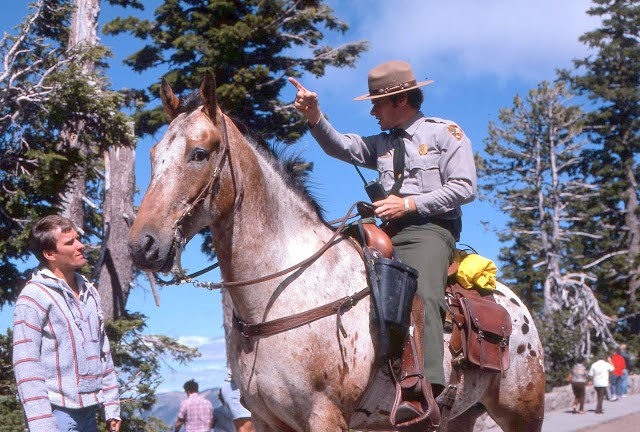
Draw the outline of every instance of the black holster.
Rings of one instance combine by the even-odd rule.
[[[379,346],[378,359],[385,361],[390,358],[395,359],[399,358],[402,352],[404,342],[410,328],[410,316],[413,298],[417,288],[418,271],[396,259],[390,259],[379,256],[376,250],[364,246],[365,264],[371,290],[373,309],[373,319],[379,328]]]

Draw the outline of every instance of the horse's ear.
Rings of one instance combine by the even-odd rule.
[[[177,113],[177,109],[179,105],[179,99],[174,94],[172,89],[165,79],[163,77],[161,85],[160,94],[164,109],[172,121],[176,117]]]
[[[214,75],[211,71],[207,70],[200,88],[200,93],[204,106],[205,113],[208,115],[211,120],[215,122],[218,109],[217,97],[216,92],[216,83]]]

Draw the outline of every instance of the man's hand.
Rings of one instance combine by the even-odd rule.
[[[375,214],[384,221],[398,219],[410,212],[415,212],[416,208],[414,200],[411,198],[407,198],[409,206],[409,210],[406,209],[404,199],[394,195],[390,195],[386,198],[373,203],[376,207]]]
[[[307,117],[307,120],[312,127],[318,123],[321,117],[321,113],[319,107],[317,93],[310,91],[304,87],[293,77],[289,77],[288,79],[290,83],[296,87],[298,91],[294,103],[295,109]]]
[[[118,432],[120,429],[121,424],[121,420],[111,419],[107,419],[106,422],[107,430],[110,432]]]
[[[179,418],[178,418],[175,425],[174,432],[179,432],[182,426],[183,422],[183,420]]]

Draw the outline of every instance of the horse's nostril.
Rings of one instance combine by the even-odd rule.
[[[143,246],[144,250],[147,251],[152,248],[153,248],[156,242],[155,241],[153,237],[149,235],[146,235],[144,239]]]
[[[143,246],[144,253],[147,260],[155,260],[158,256],[158,244],[153,236],[146,235],[144,239]]]

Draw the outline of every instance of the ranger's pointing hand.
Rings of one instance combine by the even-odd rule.
[[[308,90],[293,77],[289,77],[288,79],[290,83],[296,87],[298,91],[294,103],[295,108],[306,117],[308,122],[311,127],[315,126],[321,118],[321,113],[319,108],[318,97],[317,93]]]

